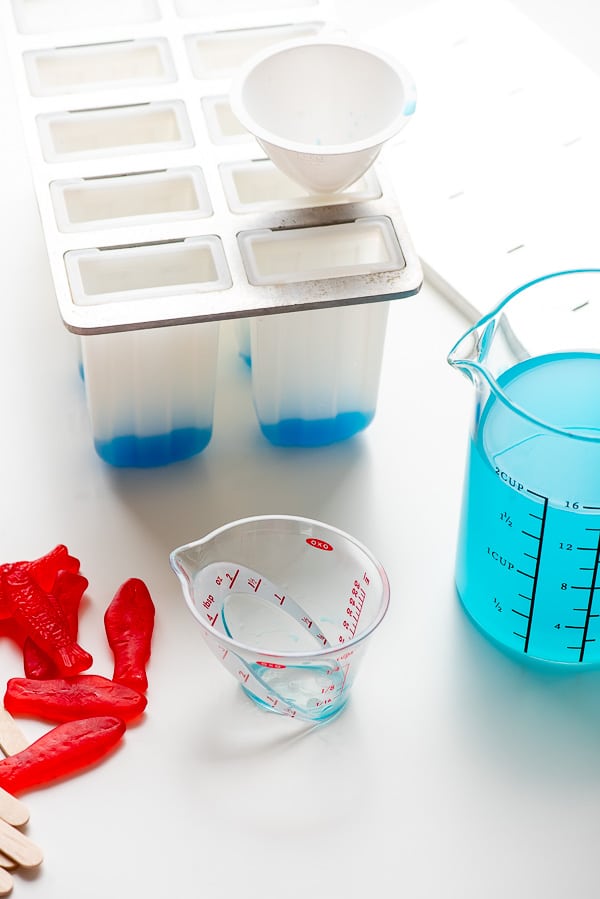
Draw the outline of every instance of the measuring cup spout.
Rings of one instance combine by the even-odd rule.
[[[195,576],[198,571],[198,567],[197,548],[189,544],[177,548],[171,552],[170,557],[171,568],[177,576],[184,591],[191,594]]]

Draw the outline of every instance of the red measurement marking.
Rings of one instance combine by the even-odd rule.
[[[258,660],[256,664],[266,668],[279,669],[285,669],[286,667],[285,665],[276,663]]]
[[[249,578],[247,582],[248,584],[253,590],[256,593],[258,590],[262,581],[261,577],[257,579],[255,578]]]
[[[282,606],[285,601],[285,595],[279,596],[281,595],[275,594],[274,593],[275,598],[279,601],[280,606]]]
[[[346,610],[347,618],[342,622],[342,626],[348,633],[351,639],[355,637],[359,621],[363,608],[366,594],[363,588],[354,580],[354,587],[348,600],[348,606]],[[347,638],[341,633],[338,638],[338,642],[343,644]]]
[[[350,664],[349,663],[347,664],[342,666],[343,671],[344,671],[342,683],[339,688],[341,693],[344,690],[346,682],[349,672],[350,668]]]
[[[236,580],[239,574],[239,569],[237,569],[234,575],[230,575],[229,573],[226,573],[226,578],[230,580],[229,589],[231,589],[235,583]]]
[[[326,551],[333,551],[333,546],[327,542],[316,538],[307,538],[306,541],[307,544],[315,548]]]
[[[242,671],[244,670],[240,670],[239,669],[238,674],[241,680],[247,683],[247,682],[249,678],[249,673]]]
[[[212,626],[213,628],[217,621],[219,616],[219,612],[216,612],[214,616],[206,615],[207,619],[211,626]]]

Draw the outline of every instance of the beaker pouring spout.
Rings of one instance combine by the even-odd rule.
[[[463,373],[471,382],[476,383],[482,377],[489,380],[487,371],[484,362],[494,330],[494,320],[484,320],[471,328],[462,336],[450,351],[447,358],[449,364]]]

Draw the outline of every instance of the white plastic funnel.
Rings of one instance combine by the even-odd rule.
[[[330,193],[342,190],[356,181],[374,163],[383,143],[395,135],[406,123],[415,109],[416,93],[412,77],[403,67],[376,50],[349,42],[303,39],[280,44],[252,57],[232,82],[230,100],[233,111],[244,127],[254,135],[266,153],[279,168],[297,182],[314,192]]]

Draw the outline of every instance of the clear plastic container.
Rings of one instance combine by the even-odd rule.
[[[390,591],[386,572],[370,551],[350,535],[316,520],[278,515],[241,519],[219,528],[201,539],[175,549],[170,556],[171,566],[179,579],[188,609],[200,626],[200,632],[210,650],[258,706],[270,712],[309,721],[326,722],[344,709],[368,644],[388,611]]]
[[[375,414],[389,306],[387,301],[375,300],[368,303],[254,317],[250,320],[252,385],[254,404],[260,427],[266,437],[276,445],[312,446],[326,444],[346,439],[367,427]],[[384,216],[366,218],[331,226],[273,231],[265,230],[241,233],[238,238],[249,281],[254,284],[269,285],[313,282],[315,294],[333,278],[342,278],[365,272],[385,271],[402,265],[402,254],[390,219]]]
[[[103,460],[116,467],[150,467],[168,464],[199,454],[208,444],[212,435],[219,329],[219,323],[216,322],[86,336],[81,339],[84,383],[95,448]]]
[[[212,434],[219,328],[218,322],[159,327],[86,336],[82,337],[82,366],[95,447],[102,460],[119,467],[147,467],[167,464],[198,454],[208,445]],[[193,239],[129,248],[70,251],[65,258],[70,285],[76,302],[106,304],[121,302],[149,303],[162,297],[188,291],[193,296],[205,290],[229,288],[231,281],[219,239],[212,235]]]
[[[347,439],[367,427],[375,415],[389,306],[388,301],[258,317],[250,319],[252,389],[255,408],[261,430],[271,443],[283,446],[318,446]]]

